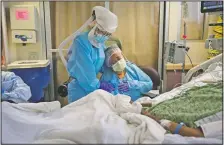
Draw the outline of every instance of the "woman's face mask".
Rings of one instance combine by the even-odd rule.
[[[126,67],[126,60],[125,62],[124,58],[123,58],[118,61],[113,65],[112,64],[112,69],[116,72],[120,72],[124,70]]]

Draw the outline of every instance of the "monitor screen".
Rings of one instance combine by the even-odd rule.
[[[202,1],[201,4],[201,13],[215,12],[222,11],[223,11],[223,1]]]

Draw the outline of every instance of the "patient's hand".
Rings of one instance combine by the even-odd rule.
[[[142,108],[141,114],[147,116],[152,119],[159,123],[160,123],[160,119],[150,114],[150,112],[146,111],[143,109]]]
[[[152,105],[152,103],[141,103],[142,107],[151,107]],[[130,104],[134,103],[132,102],[134,101],[130,101]]]
[[[151,107],[152,105],[152,103],[141,103],[142,107]]]

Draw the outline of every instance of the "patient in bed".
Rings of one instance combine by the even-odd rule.
[[[133,63],[130,62],[126,60],[125,59],[119,47],[115,44],[106,49],[105,54],[105,64],[102,70],[103,73],[100,79],[101,85],[100,89],[102,89],[115,95],[120,94],[124,94],[130,96],[132,101],[134,101],[138,99],[144,93],[145,93],[149,92],[152,88],[153,84],[151,78]]]
[[[222,83],[216,82],[218,83],[210,83],[206,85],[200,86],[196,86],[191,88],[171,99],[163,101],[159,103],[155,103],[152,107],[147,108],[147,107],[142,110],[142,114],[147,116],[153,119],[163,126],[167,131],[174,134],[169,134],[169,136],[180,136],[184,137],[207,138],[213,138],[217,139],[222,140],[222,118],[223,120],[222,111],[222,98],[223,100],[222,90],[223,86]],[[166,98],[169,95],[173,95],[171,94],[167,94]]]
[[[158,117],[152,115],[148,112],[146,111],[142,111],[142,114],[147,116],[153,119],[163,126],[166,130],[174,134],[178,134],[182,136],[191,137],[201,137],[210,138],[214,138],[222,140],[222,120],[211,121],[203,124],[196,128],[187,127],[183,122],[182,124],[182,122],[178,124],[178,123],[168,120],[158,118]],[[219,112],[220,118],[222,118],[222,112]]]
[[[23,81],[20,77],[16,75],[12,72],[10,72],[2,71],[1,76],[2,80],[1,93],[1,101],[7,101],[13,103],[24,103],[28,101],[30,99],[31,95],[31,91],[29,86],[23,82]]]

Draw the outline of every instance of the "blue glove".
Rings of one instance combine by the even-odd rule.
[[[106,91],[110,93],[115,90],[114,86],[110,83],[106,82],[101,82],[100,84],[100,88],[98,88]]]
[[[128,92],[129,90],[129,86],[127,82],[123,82],[118,85],[118,90],[123,93],[124,92]]]

